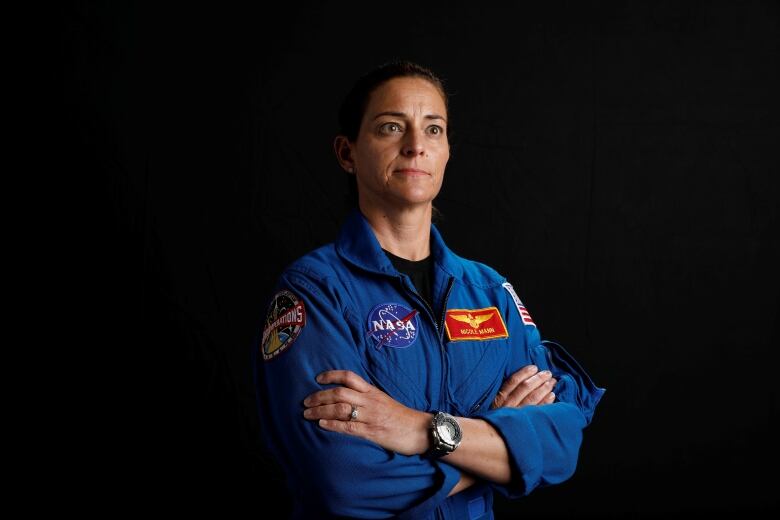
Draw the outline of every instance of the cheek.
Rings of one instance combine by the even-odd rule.
[[[372,150],[363,157],[364,164],[369,165],[374,169],[379,170],[384,170],[390,167],[391,164],[397,155],[397,153],[392,150],[385,148],[377,148]]]
[[[438,161],[439,166],[439,170],[441,173],[441,177],[443,178],[449,158],[449,153],[445,153],[443,157]]]
[[[450,155],[449,151],[449,147],[445,147],[438,153],[437,162],[443,172],[445,167],[449,160]]]

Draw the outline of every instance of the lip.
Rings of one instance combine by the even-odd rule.
[[[394,170],[397,172],[407,174],[426,175],[429,173],[423,170],[412,168],[403,168],[401,169]]]

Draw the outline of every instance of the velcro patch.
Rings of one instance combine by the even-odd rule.
[[[505,289],[509,292],[513,299],[515,303],[522,320],[525,325],[536,326],[527,310],[515,292],[512,285],[508,281],[502,284]]]
[[[268,310],[261,343],[261,349],[263,356],[266,361],[273,359],[291,346],[300,333],[306,322],[306,314],[304,304],[296,295],[287,290],[282,290],[275,295]]]
[[[481,309],[451,309],[446,312],[445,327],[450,341],[475,340],[481,340],[501,338],[505,338],[509,336],[507,329],[500,312],[495,306]]]
[[[412,345],[417,339],[419,327],[419,317],[416,309],[411,309],[403,304],[390,302],[377,305],[370,312],[367,319],[368,333],[376,342],[374,347],[378,349],[384,346],[394,348],[406,348]]]

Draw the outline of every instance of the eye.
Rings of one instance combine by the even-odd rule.
[[[397,131],[394,129],[398,129],[396,130],[401,132],[402,128],[398,123],[392,122],[388,122],[380,126],[380,131],[384,133],[392,132]]]
[[[441,126],[437,125],[431,125],[429,128],[432,134],[437,135],[441,135],[444,131]]]

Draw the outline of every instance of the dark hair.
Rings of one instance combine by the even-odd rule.
[[[405,60],[398,60],[385,63],[372,70],[357,80],[342,102],[338,114],[339,134],[347,137],[350,142],[356,142],[363,115],[368,104],[371,93],[378,87],[391,79],[399,77],[417,77],[427,80],[438,89],[445,103],[445,109],[449,114],[449,99],[442,80],[430,70],[418,64]],[[446,131],[449,139],[450,125],[446,124]]]
[[[426,67],[407,60],[395,60],[383,64],[366,73],[356,81],[341,103],[338,113],[339,135],[345,135],[350,142],[355,142],[358,136],[361,123],[371,95],[382,84],[394,78],[401,77],[418,77],[428,81],[435,86],[442,96],[447,114],[446,135],[450,138],[449,96],[445,88],[443,80]],[[357,183],[355,175],[347,174],[348,186],[347,204],[350,208],[357,205],[358,197]],[[432,213],[433,221],[440,219],[442,215],[434,205]]]

